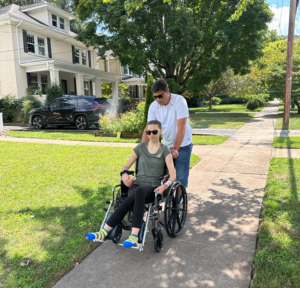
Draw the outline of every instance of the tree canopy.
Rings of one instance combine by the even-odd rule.
[[[116,0],[110,4],[99,0],[78,0],[77,11],[80,18],[89,20],[84,30],[79,34],[78,39],[90,46],[98,47],[100,55],[104,55],[105,51],[112,50],[114,56],[119,58],[123,65],[129,65],[130,69],[137,74],[141,74],[147,71],[155,78],[164,78],[176,88],[174,92],[182,92],[189,88],[195,91],[200,86],[220,77],[221,73],[226,71],[229,66],[236,73],[246,73],[249,66],[249,60],[257,59],[261,54],[263,36],[267,30],[267,24],[271,19],[272,15],[267,4],[260,0],[249,6],[245,12],[235,21],[228,21],[236,9],[238,0],[221,1],[201,0],[184,1],[172,0],[170,5],[162,0],[145,0],[142,8],[134,10],[129,16],[124,7],[125,0]],[[101,36],[96,34],[97,28],[100,23],[106,33]]]
[[[269,43],[264,50],[264,56],[260,59],[259,64],[260,75],[271,96],[281,99],[284,99],[285,83],[286,76],[287,48],[287,40],[282,40]],[[300,114],[300,108],[299,104],[300,100],[300,73],[299,69],[300,65],[300,39],[295,39],[294,43],[294,47],[293,70],[291,100],[297,105],[298,109],[298,113]]]

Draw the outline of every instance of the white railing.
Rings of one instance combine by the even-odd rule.
[[[0,111],[0,132],[3,131],[3,115]]]

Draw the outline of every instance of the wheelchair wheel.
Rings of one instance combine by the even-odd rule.
[[[132,226],[132,217],[133,211],[129,211],[126,215],[121,221],[120,224],[122,228],[123,229],[129,231],[131,230]]]
[[[164,217],[165,223],[166,231],[169,237],[174,238],[179,235],[182,231],[186,220],[187,210],[187,196],[185,188],[182,184],[177,182],[171,187],[165,201]],[[182,192],[180,196],[180,194],[180,188]]]
[[[155,251],[159,253],[162,250],[163,246],[163,234],[161,233],[157,234],[156,234],[154,238],[154,247]]]
[[[122,227],[119,225],[117,225],[117,230],[115,235],[113,239],[112,238],[113,243],[116,243],[117,244],[120,240],[122,236]]]

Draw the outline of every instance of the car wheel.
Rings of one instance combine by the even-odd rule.
[[[40,129],[44,128],[44,125],[41,117],[39,116],[34,116],[32,120],[32,124],[35,129]]]
[[[86,117],[84,116],[80,116],[76,117],[75,122],[75,126],[78,128],[76,129],[83,130],[84,130],[88,128],[88,122]]]

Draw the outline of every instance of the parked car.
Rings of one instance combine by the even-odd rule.
[[[102,97],[99,97],[95,98],[95,101],[101,105],[99,106],[104,106],[101,109],[101,114],[107,114],[105,113],[109,114],[113,113],[113,106],[108,102],[107,98]]]
[[[37,108],[30,111],[29,124],[36,129],[41,129],[48,125],[64,126],[69,125],[74,125],[81,130],[88,129],[89,126],[94,125],[99,128],[99,123],[98,123],[100,116],[104,113],[105,105],[99,103],[95,101],[96,97],[90,96],[65,96],[57,98],[52,101],[46,106],[41,108]]]

